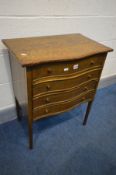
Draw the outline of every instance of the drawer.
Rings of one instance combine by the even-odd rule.
[[[94,97],[95,92],[93,91],[89,91],[89,92],[85,94],[78,97],[76,97],[67,101],[59,102],[57,102],[53,104],[47,104],[49,105],[39,107],[33,110],[33,120],[34,120],[45,117],[46,116],[54,115],[59,113],[64,112],[71,109],[72,108],[84,102],[86,102],[93,99]]]
[[[33,80],[36,81],[36,79],[40,79],[46,77],[48,78],[52,76],[60,76],[65,75],[74,74],[81,71],[85,71],[85,70],[97,67],[102,67],[104,62],[104,57],[101,53],[101,55],[98,56],[98,55],[93,56],[85,58],[85,59],[76,60],[70,61],[61,62],[51,63],[42,64],[34,67],[33,72]]]
[[[84,93],[91,90],[95,90],[98,82],[97,80],[91,80],[86,83],[83,83],[82,85],[75,88],[71,88],[71,89],[60,92],[53,93],[55,92],[46,95],[46,94],[39,96],[35,96],[37,97],[33,98],[33,108],[35,108],[39,106],[49,104],[60,101],[64,101]]]
[[[93,70],[83,73],[79,75],[73,76],[68,77],[70,78],[63,78],[55,79],[45,82],[38,83],[33,85],[33,96],[36,96],[37,95],[49,93],[57,91],[61,91],[71,88],[75,88],[79,86],[81,84],[90,80],[97,79],[99,78],[101,71],[101,69],[96,69],[94,70]]]

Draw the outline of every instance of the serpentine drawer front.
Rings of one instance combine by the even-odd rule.
[[[78,74],[74,76],[65,77],[61,77],[57,79],[53,79],[47,80],[43,82],[37,82],[34,84],[33,85],[33,95],[36,96],[34,95],[49,93],[54,91],[54,92],[58,91],[62,91],[66,89],[76,87],[80,84],[84,82],[85,82],[89,81],[87,80],[98,79],[99,76],[101,72],[101,68],[99,69],[91,70],[87,72],[85,72],[82,74],[78,75]]]
[[[67,76],[71,74],[75,74],[80,72],[83,71],[90,69],[94,67],[96,67],[96,68],[101,66],[102,67],[104,60],[100,54],[101,59],[98,59],[98,56],[96,55],[94,56],[89,57],[84,60],[79,60],[69,61],[53,63],[44,64],[36,66],[36,67],[33,72],[33,78],[35,81],[39,79],[39,80],[43,78],[55,76],[60,76],[64,75],[64,76],[68,75]]]
[[[85,82],[87,83],[82,83],[78,86],[77,84],[77,87],[67,88],[66,90],[62,90],[57,92],[56,90],[56,92],[54,91],[50,93],[45,93],[42,95],[39,94],[34,96],[33,101],[33,108],[37,108],[36,107],[48,104],[52,104],[50,103],[54,104],[54,102],[63,101],[71,98],[75,98],[74,97],[86,92],[90,90],[95,90],[97,85],[98,79],[94,79],[89,81]]]
[[[59,114],[57,113],[64,112],[67,108],[68,110],[75,106],[80,104],[81,102],[85,102],[93,99],[93,97],[95,93],[95,91],[88,91],[87,93],[83,93],[83,94],[76,97],[71,98],[68,100],[61,101],[45,105],[41,106],[39,106],[36,108],[34,108],[33,112],[34,120],[36,120],[36,119],[44,117],[48,115]]]
[[[33,146],[33,142],[32,123],[37,120],[43,118],[56,115],[69,110],[85,102],[88,102],[86,113],[83,121],[83,125],[85,125],[92,105],[100,78],[103,68],[106,57],[108,52],[112,51],[112,49],[108,47],[94,41],[80,34],[70,34],[66,35],[62,35],[42,37],[23,38],[11,39],[6,39],[2,41],[7,47],[9,52],[10,58],[11,67],[13,84],[16,106],[18,120],[20,120],[22,115],[26,115],[28,119],[29,135],[29,147],[32,148]]]

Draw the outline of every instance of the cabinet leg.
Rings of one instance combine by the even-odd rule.
[[[85,117],[83,123],[83,125],[86,125],[89,114],[92,106],[93,101],[89,101],[91,102],[88,102],[88,105],[86,111]]]
[[[19,104],[16,98],[15,99],[16,109],[17,117],[18,121],[21,121],[21,112],[20,114],[21,109]]]
[[[28,124],[29,134],[29,148],[32,149],[33,149],[33,131],[32,122],[29,118]]]

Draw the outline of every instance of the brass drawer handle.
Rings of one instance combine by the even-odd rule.
[[[45,101],[48,103],[50,102],[50,99],[47,97]]]
[[[50,90],[51,86],[50,88],[50,85],[47,85],[46,88],[48,90]]]
[[[45,112],[48,113],[48,109],[46,107]]]
[[[52,69],[50,68],[48,68],[47,71],[50,75],[52,73]]]

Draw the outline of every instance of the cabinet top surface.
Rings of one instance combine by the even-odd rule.
[[[85,57],[100,53],[104,53],[107,52],[112,51],[112,49],[99,43],[88,38],[80,34],[68,34],[66,35],[46,36],[38,37],[24,38],[8,39],[4,39],[3,42],[8,48],[16,57],[22,66],[29,66],[46,62],[61,61],[72,60],[77,59],[81,59]]]

